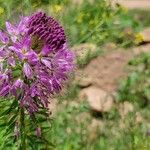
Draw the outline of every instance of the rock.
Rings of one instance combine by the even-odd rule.
[[[91,86],[93,82],[92,79],[93,78],[87,77],[82,78],[84,77],[77,77],[76,80],[77,85],[82,88],[85,88]]]
[[[146,28],[146,30],[145,28],[143,32],[141,32],[141,34],[143,38],[143,42],[147,42],[146,43],[150,42],[150,28]]]
[[[140,53],[145,53],[150,52],[150,44],[143,44],[145,45],[141,45],[132,49],[134,57],[137,57],[135,56],[142,54]]]
[[[93,80],[90,76],[89,78],[89,75],[84,73],[83,69],[79,69],[75,72],[75,76],[74,83],[78,85],[79,87],[84,88],[88,87],[93,84]]]
[[[92,111],[101,112],[101,113],[105,112],[109,112],[113,106],[114,104],[114,100],[112,96],[108,93],[105,91],[95,87],[88,87],[90,88],[83,89],[80,94],[80,98],[84,99],[86,98]]]
[[[129,102],[125,101],[125,102],[120,104],[119,109],[120,114],[122,119],[124,119],[126,115],[130,112],[133,112],[134,110],[134,109],[133,105]]]
[[[107,55],[102,55],[92,60],[86,67],[82,69],[84,74],[93,79],[93,85],[95,85],[95,86],[103,89],[107,91],[112,92],[116,90],[117,90],[118,87],[117,86],[119,81],[122,77],[126,75],[125,68],[125,67],[130,59],[132,58],[130,53],[127,51],[116,50],[109,53],[105,54]]]
[[[86,44],[82,44],[72,47],[72,49],[75,53],[78,58],[80,59],[84,59],[86,56],[88,52],[92,53],[96,52],[96,45],[89,43],[84,43]]]

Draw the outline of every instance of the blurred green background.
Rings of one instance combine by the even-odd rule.
[[[82,1],[76,0],[22,0],[0,0],[0,24],[3,28],[6,20],[10,20],[16,22],[20,15],[28,15],[35,11],[39,11],[42,10],[46,12],[59,20],[65,28],[66,34],[68,36],[68,40],[71,46],[77,44],[88,42],[96,43],[96,44],[100,45],[110,41],[114,42],[123,46],[129,46],[135,43],[135,35],[132,33],[138,31],[140,27],[137,21],[133,19],[132,15],[129,15],[127,9],[119,5],[114,6],[117,8],[111,7],[110,0],[91,0],[93,1],[86,0]]]

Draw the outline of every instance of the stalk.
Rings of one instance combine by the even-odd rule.
[[[21,108],[20,111],[20,127],[21,141],[21,147],[20,145],[21,150],[26,150],[26,138],[25,125],[25,112],[24,108]]]

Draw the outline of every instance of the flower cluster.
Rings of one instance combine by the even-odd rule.
[[[0,29],[0,92],[0,96],[6,97],[7,96],[14,96],[18,101],[21,107],[25,107],[29,112],[31,114],[38,111],[39,107],[47,107],[49,102],[49,98],[54,94],[60,92],[64,82],[68,77],[74,67],[74,54],[68,49],[65,34],[63,29],[58,22],[51,17],[46,16],[46,14],[42,12],[37,13],[27,17],[22,17],[20,22],[14,26],[10,22],[6,22],[6,32]]]

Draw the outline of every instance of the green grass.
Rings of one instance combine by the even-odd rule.
[[[60,100],[63,100],[63,102],[61,101],[58,106],[59,110],[56,115],[53,121],[52,126],[52,132],[50,138],[54,144],[56,150],[99,150],[103,149],[108,150],[127,150],[125,149],[134,150],[149,150],[150,146],[150,137],[147,136],[147,133],[150,129],[148,125],[150,117],[149,116],[149,111],[150,107],[148,106],[143,109],[136,104],[137,103],[132,103],[134,107],[134,111],[126,115],[124,119],[121,118],[118,107],[122,103],[117,102],[115,107],[109,112],[101,115],[99,114],[93,116],[93,113],[91,112],[87,102],[86,101],[79,101],[78,96],[80,89],[76,86],[72,87],[71,85],[71,89],[69,86],[66,95],[69,95],[69,99],[65,100],[64,97],[60,97]],[[92,122],[96,119],[100,124],[102,121],[102,125],[95,126],[95,127],[91,126]],[[142,122],[137,122],[136,115],[137,112],[141,114],[142,118]],[[123,127],[120,125],[123,124]]]
[[[114,9],[110,5],[106,0],[93,0],[94,2],[92,3],[88,0],[84,0],[84,3],[80,4],[74,4],[73,1],[67,0],[60,1],[60,0],[19,0],[14,1],[4,0],[0,0],[0,24],[4,29],[4,22],[9,19],[14,22],[18,21],[19,15],[28,15],[35,11],[39,10],[39,8],[58,19],[62,24],[65,28],[66,34],[69,40],[71,46],[77,44],[89,42],[94,43],[98,45],[101,45],[105,43],[110,41],[115,42],[120,45],[128,47],[134,44],[134,31],[138,31],[138,24],[123,8],[119,6]],[[130,28],[132,32],[127,38],[125,30]]]
[[[75,101],[75,105],[68,103],[64,106],[64,110],[57,113],[56,118],[54,119],[51,138],[53,142],[56,146],[55,150],[99,150],[103,149],[108,150],[127,150],[125,149],[134,150],[149,150],[150,144],[150,139],[146,134],[148,130],[148,127],[146,126],[148,122],[143,121],[143,123],[139,124],[135,122],[135,115],[136,111],[128,115],[127,116],[123,122],[125,126],[125,128],[120,129],[120,122],[121,118],[117,116],[119,115],[117,111],[114,115],[112,120],[107,116],[106,118],[104,117],[98,120],[103,122],[104,123],[104,127],[99,126],[98,128],[96,127],[91,128],[93,127],[91,125],[93,118],[90,113],[87,103],[76,103]],[[144,118],[148,117],[148,115],[149,109],[145,110],[141,110],[147,112],[147,114]],[[113,115],[111,111],[109,115]],[[93,138],[93,134],[95,134],[94,136]],[[138,109],[135,110],[138,111]]]
[[[133,18],[137,20],[142,27],[150,27],[150,16],[148,15],[146,15],[150,13],[150,11],[148,10],[143,10],[139,9],[141,10],[135,9],[134,10],[130,10],[129,13]]]
[[[150,85],[149,80],[150,70],[149,66],[150,62],[150,53],[144,53],[129,62],[130,66],[130,67],[132,71],[128,76],[128,77],[121,82],[119,90],[118,89],[119,94],[119,98],[121,101],[125,101],[127,100],[131,102],[137,103],[142,107],[146,107],[150,102]]]

